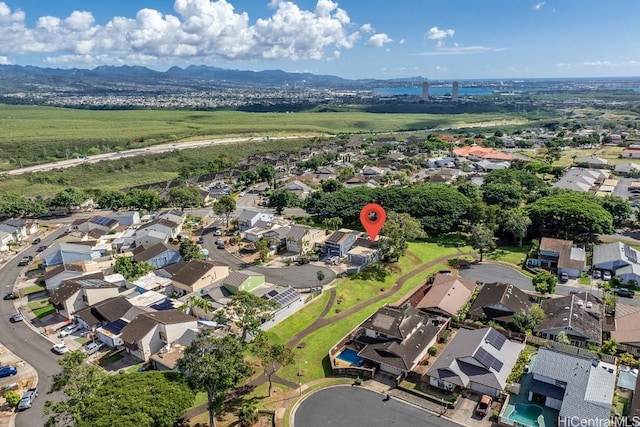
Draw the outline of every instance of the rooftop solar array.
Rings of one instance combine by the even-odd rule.
[[[114,220],[111,218],[103,217],[99,216],[101,217],[95,217],[91,219],[91,222],[96,223],[94,224],[104,225],[106,226],[112,224]]]
[[[634,263],[638,263],[637,254],[635,250],[629,246],[628,245],[624,245],[624,250],[626,257],[632,261]]]
[[[493,368],[496,372],[500,371],[504,363],[500,361],[481,347],[479,347],[474,355],[475,359],[488,369]]]
[[[169,310],[174,309],[173,302],[169,299],[168,298],[161,301],[150,306],[152,308],[159,311],[164,310]]]
[[[103,328],[115,335],[118,335],[124,327],[128,324],[125,320],[121,319],[118,319],[114,321],[107,324],[103,326]]]
[[[506,340],[506,337],[502,334],[496,330],[492,328],[493,329],[490,329],[486,337],[486,341],[491,345],[497,350],[500,350],[504,344]]]
[[[281,292],[276,290],[272,290],[263,296],[264,298],[276,301],[280,306],[284,306],[288,305],[297,300],[301,298],[300,294],[292,288],[290,286]]]

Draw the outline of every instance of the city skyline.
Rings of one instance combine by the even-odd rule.
[[[605,3],[594,0],[513,1],[509,0],[466,1],[460,0],[406,0],[396,4],[375,0],[345,0],[247,1],[231,0],[144,0],[135,2],[115,1],[94,4],[76,0],[44,2],[40,0],[2,0],[0,6],[0,64],[30,65],[59,68],[93,68],[100,65],[140,65],[163,71],[173,66],[206,65],[232,69],[256,70],[279,69],[290,72],[329,74],[351,79],[366,78],[392,79],[422,76],[434,80],[463,80],[468,79],[630,77],[640,76],[640,59],[636,44],[640,34],[634,20],[640,10],[640,3],[620,0]]]

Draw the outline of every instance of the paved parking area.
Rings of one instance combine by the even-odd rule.
[[[484,283],[489,283],[500,282],[513,284],[525,291],[535,291],[531,283],[531,278],[523,274],[511,267],[496,263],[492,263],[486,261],[478,264],[473,264],[467,269],[460,270],[459,273],[462,277],[472,279]]]
[[[462,397],[455,410],[450,410],[447,414],[451,419],[464,425],[478,427],[490,427],[494,424],[490,419],[493,409],[489,412],[489,416],[481,417],[475,414],[475,409],[479,400],[480,400],[481,395],[469,394],[465,397]],[[492,408],[497,407],[495,401]]]

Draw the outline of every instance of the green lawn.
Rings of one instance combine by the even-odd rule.
[[[330,295],[329,292],[325,292],[305,307],[293,315],[284,320],[268,330],[267,333],[271,340],[276,343],[284,344],[293,336],[304,329],[315,321],[326,305]]]
[[[48,298],[44,298],[38,300],[32,301],[28,303],[28,307],[33,313],[39,319],[48,315],[56,311],[53,306],[50,302]]]
[[[45,286],[41,285],[32,285],[23,289],[22,292],[24,295],[28,295],[39,292],[45,291]]]
[[[525,259],[530,249],[530,246],[524,245],[522,247],[512,246],[502,246],[498,248],[492,252],[484,255],[484,258],[487,259],[504,262],[518,266],[522,266],[522,260]]]

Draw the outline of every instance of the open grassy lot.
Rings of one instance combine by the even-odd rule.
[[[525,259],[531,247],[523,244],[523,247],[511,246],[500,246],[495,250],[490,253],[484,255],[485,258],[491,260],[504,262],[518,266],[518,267],[522,265],[521,260]]]
[[[28,303],[28,307],[34,314],[37,318],[41,318],[52,313],[56,310],[50,302],[48,298],[42,298],[44,299],[35,300]]]

